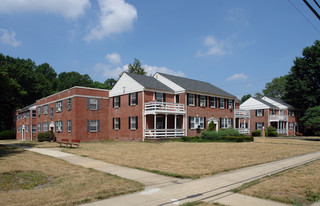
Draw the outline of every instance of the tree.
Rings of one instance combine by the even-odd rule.
[[[264,95],[258,92],[255,94],[255,97],[260,98],[264,97],[262,96]]]
[[[303,57],[298,57],[294,60],[294,64],[291,69],[286,79],[285,89],[286,93],[285,92],[284,98],[287,102],[305,112],[309,108],[314,107],[319,105],[320,99],[320,41],[317,40],[312,46],[304,48],[302,53]]]
[[[88,74],[81,75],[80,73],[73,71],[71,72],[63,72],[58,75],[58,79],[59,83],[58,86],[58,90],[60,91],[71,88],[71,87],[75,86],[79,86],[90,87],[93,85],[93,81]]]
[[[139,59],[135,58],[134,57],[134,61],[133,64],[129,64],[128,67],[128,68],[127,72],[132,73],[144,75],[148,74],[147,73],[143,67],[141,67],[141,63]]]
[[[241,99],[241,103],[239,104],[242,104],[243,103],[251,97],[252,97],[251,94],[246,94],[248,95],[244,95]]]
[[[108,89],[112,89],[116,83],[118,81],[114,80],[116,79],[111,78],[107,79],[104,83],[106,86],[107,84]]]
[[[305,126],[310,127],[313,133],[314,134],[318,136],[319,134],[320,136],[320,106],[316,106],[308,109],[307,110],[304,117],[300,120],[303,121]]]
[[[264,90],[263,89],[263,94],[266,96],[277,98],[283,98],[285,94],[285,88],[287,75],[285,75],[283,76],[274,78],[271,82],[267,83]]]

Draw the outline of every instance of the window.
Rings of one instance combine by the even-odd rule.
[[[87,131],[90,132],[99,132],[100,130],[100,120],[87,120]]]
[[[283,110],[279,110],[279,115],[283,115],[284,111]]]
[[[205,96],[199,95],[199,106],[202,107],[206,107],[206,97]]]
[[[41,107],[37,107],[37,115],[40,116],[41,112]]]
[[[67,123],[67,130],[68,132],[72,132],[72,120],[68,120]]]
[[[55,124],[55,132],[62,132],[63,130],[63,121],[56,121]]]
[[[32,118],[36,118],[36,110],[32,110]]]
[[[229,99],[228,100],[228,109],[233,109],[233,101]]]
[[[26,125],[25,128],[26,133],[29,133],[29,125]]]
[[[50,118],[53,118],[53,107],[51,107],[50,110]]]
[[[72,109],[72,98],[68,98],[66,101],[66,107],[67,111],[73,110]]]
[[[204,122],[205,124],[205,118],[203,117],[189,117],[189,128],[192,129],[204,129],[205,126]]]
[[[43,115],[49,114],[48,113],[48,105],[44,105],[42,109],[43,111]]]
[[[263,109],[260,109],[256,110],[256,116],[264,116],[264,110]]]
[[[87,109],[92,110],[99,110],[100,108],[100,99],[92,98],[87,98]]]
[[[289,129],[292,130],[294,129],[294,123],[293,122],[289,122]]]
[[[195,94],[190,94],[186,95],[188,96],[188,105],[193,106],[195,106]]]
[[[176,103],[180,103],[180,95],[178,94],[179,95],[175,95],[175,99],[176,97],[175,102]]]
[[[113,118],[113,129],[115,130],[119,130],[120,128],[120,118]]]
[[[225,107],[225,99],[224,98],[220,98],[219,101],[219,108],[220,108],[224,109]]]
[[[55,108],[55,112],[62,112],[62,101],[58,101],[57,103],[56,101]]]
[[[118,97],[114,97],[113,100],[113,108],[119,108],[120,106],[120,96],[116,96]]]
[[[18,133],[21,133],[22,129],[22,125],[21,124],[18,128]]]
[[[272,115],[276,115],[276,109],[272,109]]]
[[[43,126],[43,132],[49,131],[48,130],[48,122],[44,122],[42,126]]]
[[[164,102],[164,94],[162,93],[155,93],[155,100],[158,102]]]
[[[36,133],[36,125],[32,125],[32,133]]]
[[[215,104],[216,101],[216,98],[214,97],[209,97],[209,105],[211,108],[215,108],[216,106],[215,107],[216,102]]]
[[[131,93],[133,94],[129,94],[129,105],[134,106],[132,105],[137,105],[137,103],[138,93]]]
[[[134,116],[136,117],[129,117],[129,129],[134,130],[138,129],[138,116]]]
[[[288,116],[294,116],[294,110],[288,110]]]
[[[262,122],[257,122],[256,125],[256,130],[262,130],[264,126],[264,123]]]
[[[40,131],[41,131],[41,123],[38,123],[38,125],[37,130]]]
[[[232,128],[233,123],[233,119],[231,118],[220,118],[220,128]]]

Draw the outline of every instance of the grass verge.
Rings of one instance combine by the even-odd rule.
[[[112,175],[91,169],[87,169],[79,166],[72,165],[64,161],[35,153],[0,145],[0,205],[72,205],[81,204],[107,198],[114,196],[135,192],[143,189],[143,185],[139,183]],[[22,185],[16,184],[19,182],[26,183]],[[30,175],[34,177],[24,177]]]
[[[246,195],[254,196],[260,198],[269,199],[286,203],[297,205],[310,205],[314,202],[320,200],[320,184],[319,186],[320,178],[319,174],[320,166],[320,160],[318,160],[313,162],[294,168],[286,170],[282,172],[257,180],[247,183],[240,187],[233,190],[233,192],[239,192]]]

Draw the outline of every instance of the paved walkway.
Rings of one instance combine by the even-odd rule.
[[[186,202],[197,201],[216,202],[232,206],[243,205],[286,205],[284,204],[255,198],[229,192],[230,190],[238,187],[245,183],[309,162],[320,159],[320,151],[302,155],[296,156],[286,159],[245,168],[196,180],[181,179],[163,176],[143,171],[106,163],[101,161],[62,152],[54,149],[36,148],[24,148],[24,149],[46,155],[58,158],[69,162],[73,164],[80,165],[87,168],[92,168],[101,171],[117,175],[121,177],[139,181],[147,186],[144,191],[112,198],[91,203],[85,204],[87,206],[118,205],[137,205],[141,206],[160,205],[178,205]]]

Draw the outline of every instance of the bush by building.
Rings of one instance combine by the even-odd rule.
[[[38,142],[49,141],[53,141],[55,140],[55,136],[53,132],[52,131],[48,131],[43,133],[38,133],[37,136]]]
[[[15,136],[15,132],[11,130],[3,130],[5,131],[1,131],[0,134],[0,140],[9,139],[13,139],[17,138]]]

